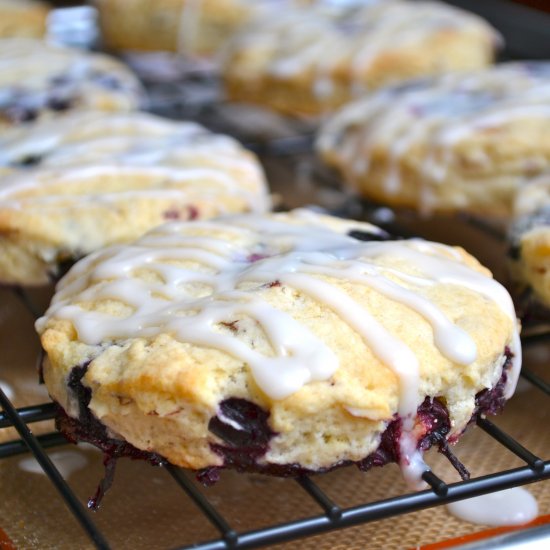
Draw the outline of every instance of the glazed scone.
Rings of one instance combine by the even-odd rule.
[[[411,2],[400,0],[381,0],[372,2],[346,2],[341,4],[319,2],[312,6],[287,8],[275,17],[266,17],[243,30],[229,48],[222,65],[227,94],[230,99],[261,104],[289,114],[318,115],[332,110],[367,91],[412,77],[483,67],[492,61],[497,37],[494,30],[478,17],[442,3],[432,2]]]
[[[509,232],[510,251],[509,249],[511,273],[520,314],[527,323],[550,322],[550,173],[543,175],[524,186],[518,193],[514,205],[514,219]]]
[[[0,0],[0,38],[16,37],[39,38],[43,37],[46,32],[46,21],[50,8],[46,3],[34,0]]]
[[[91,255],[76,264],[60,282],[49,309],[36,325],[48,357],[43,373],[50,395],[61,406],[59,425],[70,438],[90,440],[115,456],[141,451],[202,472],[207,481],[216,476],[212,469],[227,467],[285,475],[322,471],[353,462],[362,468],[397,461],[413,484],[426,468],[421,452],[437,441],[446,454],[475,414],[495,412],[514,391],[522,355],[513,306],[507,292],[476,260],[461,249],[419,240],[391,241],[374,226],[300,210],[285,214],[231,216],[211,221],[173,222],[155,229],[131,245],[112,247]]]
[[[95,109],[109,111],[128,111],[138,108],[144,101],[143,90],[138,80],[124,64],[108,56],[54,45],[38,40],[18,38],[0,40],[0,131],[8,126],[45,117],[51,117],[67,110],[76,110]]]
[[[0,167],[0,281],[5,284],[45,285],[58,273],[60,264],[70,262],[103,246],[133,240],[155,226],[173,219],[203,219],[226,213],[262,212],[269,208],[268,192],[262,170],[255,156],[229,137],[212,133],[196,123],[171,121],[143,113],[117,113],[81,112],[9,130],[1,138]]]
[[[252,16],[255,6],[265,0],[95,0],[99,13],[103,41],[107,47],[116,50],[155,51],[155,50],[176,51],[194,56],[209,56],[217,53],[229,38]]]
[[[345,107],[324,125],[317,139],[317,149],[324,162],[338,171],[349,185],[362,195],[390,205],[411,207],[425,214],[437,211],[451,212],[458,211],[498,217],[511,216],[515,194],[524,182],[550,168],[550,62],[523,62],[503,64],[464,75],[449,75],[429,80],[413,82],[379,92]]]

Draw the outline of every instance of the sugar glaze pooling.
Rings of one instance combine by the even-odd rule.
[[[447,508],[449,512],[460,519],[474,523],[495,526],[520,525],[534,520],[538,515],[538,503],[532,494],[524,488],[520,487],[496,492],[448,504]]]
[[[157,228],[131,246],[113,247],[91,255],[78,263],[60,283],[50,309],[37,322],[38,332],[42,331],[50,317],[72,321],[81,341],[91,345],[137,337],[150,338],[162,333],[172,334],[179,341],[220,349],[248,364],[258,386],[272,399],[284,399],[312,380],[328,380],[339,366],[336,356],[320,339],[286,313],[271,306],[258,291],[274,284],[290,287],[322,304],[340,317],[364,340],[376,357],[397,375],[400,387],[398,412],[403,422],[403,434],[400,439],[401,465],[408,480],[417,484],[423,471],[427,470],[412,434],[419,403],[419,362],[411,348],[385,328],[371,314],[329,280],[350,280],[355,284],[368,286],[392,300],[400,302],[420,314],[433,327],[434,343],[443,355],[455,363],[467,365],[476,360],[477,350],[472,338],[449,320],[430,300],[410,290],[440,283],[451,283],[474,290],[500,305],[515,325],[514,309],[509,295],[498,282],[464,265],[457,251],[448,246],[416,240],[366,243],[324,227],[315,214],[305,211],[296,211],[286,219],[295,223],[284,223],[275,217],[237,216],[214,222],[173,223]],[[230,334],[217,329],[221,323],[232,321],[240,316],[250,317],[261,325],[273,347],[273,356],[266,356]],[[127,305],[132,311],[126,318],[81,309],[78,302],[114,299]],[[514,356],[513,368],[508,380],[507,397],[513,393],[520,367],[521,349],[516,331],[510,346]],[[415,268],[415,275],[375,263],[379,257],[405,258]],[[137,268],[146,268],[157,275],[155,283],[136,278],[132,275]],[[351,414],[368,416],[368,411],[350,409]],[[172,262],[193,262],[192,267],[184,268]],[[331,277],[322,281],[317,275]],[[229,236],[219,236],[221,230]]]

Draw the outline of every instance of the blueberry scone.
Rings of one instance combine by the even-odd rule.
[[[117,50],[126,50],[149,51],[153,50],[176,51],[190,55],[209,56],[218,52],[228,39],[253,15],[255,7],[266,0],[158,0],[154,2],[147,0],[95,0],[99,10],[102,38],[107,47]]]
[[[46,24],[49,8],[46,3],[35,0],[0,0],[0,38],[15,37],[22,37],[39,38],[44,36],[46,32]]]
[[[261,104],[289,114],[317,115],[329,111],[370,90],[413,77],[451,71],[473,69],[486,66],[492,60],[497,38],[494,30],[478,17],[442,3],[393,0],[358,2],[317,2],[310,6],[288,7],[275,17],[264,17],[244,29],[230,46],[224,59],[223,70],[227,94],[230,99]]]
[[[550,322],[550,172],[537,178],[527,184],[518,192],[514,205],[514,219],[509,232],[509,239],[510,247],[509,251],[511,274],[519,311],[525,323]]]
[[[59,406],[59,426],[71,439],[91,441],[115,457],[127,454],[161,457],[171,463],[200,471],[201,480],[213,481],[220,467],[285,475],[324,471],[354,462],[362,469],[397,461],[413,485],[427,468],[421,454],[434,443],[467,475],[448,448],[478,414],[496,412],[514,391],[522,356],[511,297],[486,269],[463,250],[421,240],[391,240],[374,226],[299,210],[284,214],[228,216],[211,221],[171,222],[152,231],[133,244],[103,249],[78,262],[59,284],[49,309],[36,325],[48,357],[43,373],[50,395]]]
[[[255,156],[244,149],[232,138],[212,133],[196,123],[175,122],[139,112],[120,113],[80,112],[11,129],[0,138],[0,282],[30,285],[44,284],[57,274],[63,265],[106,245],[133,240],[155,226],[170,220],[203,219],[226,213],[262,212],[269,208],[268,194],[262,170]]]
[[[46,117],[51,117],[65,111],[72,110],[97,109],[108,111],[126,111],[138,108],[143,102],[144,97],[142,87],[134,75],[122,63],[108,56],[49,44],[39,40],[18,38],[0,40],[0,64],[2,68],[0,75],[0,130],[7,126]]]
[[[550,168],[550,63],[544,62],[507,63],[465,75],[449,75],[383,90],[344,108],[325,124],[318,137],[317,148],[326,164],[336,169],[355,190],[372,199],[392,205],[411,207],[425,213],[436,211],[461,211],[497,217],[511,215],[513,200],[518,189],[525,181]]]

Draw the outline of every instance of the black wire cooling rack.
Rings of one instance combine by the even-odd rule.
[[[479,418],[477,424],[487,435],[523,461],[523,466],[451,484],[446,483],[431,471],[425,473],[422,478],[431,488],[424,491],[404,494],[396,497],[364,503],[360,505],[346,508],[338,505],[309,477],[302,477],[285,482],[298,484],[322,510],[320,514],[302,519],[271,525],[260,529],[242,532],[236,531],[203,492],[193,482],[188,472],[171,465],[164,466],[175,482],[219,532],[219,538],[180,547],[202,550],[214,550],[252,548],[289,541],[334,530],[383,519],[487,493],[506,489],[550,478],[550,459],[537,456],[510,435],[485,418]],[[110,545],[107,538],[95,523],[92,515],[82,503],[48,456],[46,449],[67,443],[65,438],[57,432],[34,436],[29,425],[33,423],[54,418],[56,409],[53,403],[48,403],[20,408],[16,408],[0,387],[0,429],[12,427],[18,431],[20,439],[0,444],[0,459],[28,452],[32,453],[70,511],[98,549],[109,549]],[[537,375],[524,367],[521,376],[546,396],[550,397],[550,385]],[[27,292],[18,288],[13,291],[30,314],[36,317],[39,311]],[[541,341],[550,342],[548,335],[537,335],[523,338],[524,347],[537,344]]]

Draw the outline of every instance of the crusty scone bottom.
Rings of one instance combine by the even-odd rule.
[[[239,398],[228,398],[218,405],[224,421],[217,416],[211,417],[208,429],[222,440],[225,444],[212,444],[212,450],[223,459],[223,465],[204,468],[197,471],[197,479],[207,487],[218,481],[222,469],[230,468],[243,472],[252,472],[284,477],[296,477],[326,472],[342,466],[354,464],[362,471],[399,461],[399,444],[402,428],[402,420],[396,415],[381,434],[378,449],[359,461],[340,461],[326,468],[312,470],[297,464],[274,464],[259,461],[268,452],[270,439],[276,435],[268,425],[269,412],[249,401]],[[71,443],[86,442],[96,446],[104,452],[105,477],[100,481],[94,496],[89,499],[88,507],[94,510],[98,508],[105,493],[113,483],[116,461],[123,457],[145,460],[156,466],[166,465],[168,461],[159,454],[138,449],[126,441],[110,437],[106,427],[99,421],[88,407],[91,399],[91,390],[81,383],[90,363],[74,366],[66,383],[77,399],[79,418],[72,418],[59,404],[56,419],[56,426]],[[417,410],[417,424],[415,430],[418,450],[425,451],[434,446],[448,459],[463,479],[468,479],[470,475],[467,469],[451,451],[450,446],[456,443],[463,432],[449,437],[451,430],[450,417],[444,402],[438,398],[431,399],[427,396]],[[483,415],[500,413],[506,401],[504,396],[508,371],[511,367],[513,355],[507,347],[504,353],[506,358],[500,379],[492,388],[483,390],[475,395],[475,409],[467,428]],[[244,429],[234,429],[227,419],[236,423]]]

